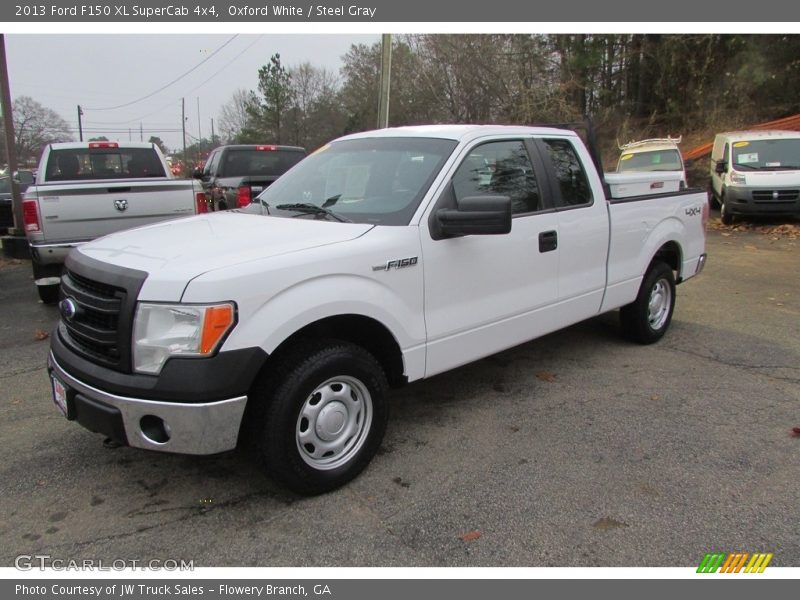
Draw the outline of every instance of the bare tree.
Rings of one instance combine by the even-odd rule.
[[[73,141],[73,137],[68,123],[54,111],[42,105],[28,96],[19,96],[13,103],[12,109],[15,134],[15,140],[18,159],[21,164],[32,164],[38,159],[44,146],[50,143],[68,141]]]
[[[221,108],[218,120],[220,133],[220,137],[227,143],[229,143],[236,140],[241,132],[247,129],[250,124],[250,117],[247,108],[252,101],[252,93],[242,88],[235,90],[230,100]]]

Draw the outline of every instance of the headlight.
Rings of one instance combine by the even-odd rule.
[[[168,358],[173,356],[194,357],[208,356],[214,352],[223,338],[235,323],[235,305],[231,303],[204,305],[139,303],[134,321],[133,340],[133,367],[136,372],[150,374],[158,374]]]
[[[746,177],[744,174],[738,173],[734,171],[731,171],[730,176],[730,183],[734,185],[746,185]]]

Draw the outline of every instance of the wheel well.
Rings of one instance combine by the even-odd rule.
[[[337,339],[351,342],[360,346],[372,354],[383,367],[389,384],[393,387],[398,387],[406,383],[402,354],[399,345],[390,331],[379,321],[360,315],[339,315],[320,320],[303,327],[281,343],[270,356],[264,368],[269,368],[269,364],[298,342],[313,339]]]
[[[663,245],[655,254],[651,263],[658,261],[666,263],[676,274],[676,282],[681,282],[681,276],[682,252],[677,242],[671,241]]]

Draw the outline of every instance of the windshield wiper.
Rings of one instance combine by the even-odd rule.
[[[296,211],[302,214],[309,214],[326,215],[340,222],[353,222],[338,215],[329,209],[308,203],[291,203],[278,205],[275,208],[282,210]]]
[[[750,165],[749,164],[739,163],[734,163],[734,168],[737,170],[744,169],[755,170],[759,170],[759,167]]]
[[[794,165],[779,165],[775,166],[766,166],[761,168],[760,170],[796,170],[800,169],[800,166]]]

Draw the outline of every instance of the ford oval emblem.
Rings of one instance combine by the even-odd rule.
[[[78,311],[78,307],[75,301],[71,297],[66,299],[62,300],[59,304],[60,313],[65,320],[70,321],[74,318]]]

